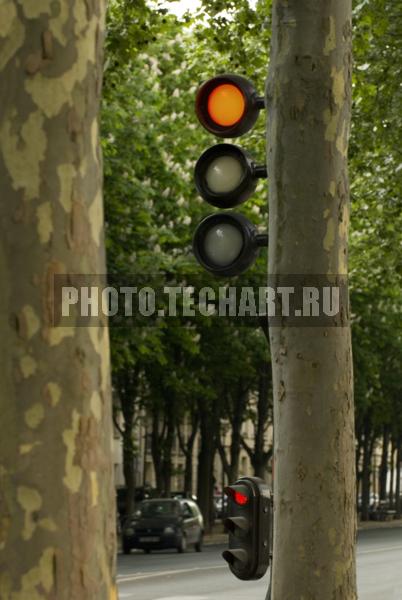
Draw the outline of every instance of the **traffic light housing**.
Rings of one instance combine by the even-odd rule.
[[[256,259],[260,246],[267,246],[267,236],[259,233],[254,225],[242,215],[233,212],[217,213],[210,215],[203,219],[196,229],[193,240],[193,251],[199,263],[210,273],[221,276],[232,276],[240,274],[246,271]]]
[[[258,166],[248,152],[235,145],[224,143],[209,147],[197,161],[194,174],[196,187],[200,195],[213,206],[225,209],[234,207],[246,201],[255,190],[258,178],[263,178],[267,176],[266,166]]]
[[[253,580],[261,578],[265,573],[269,565],[271,552],[271,534],[272,500],[270,489],[261,478],[253,477],[244,477],[237,480],[235,484],[225,488],[225,492],[228,496],[228,516],[224,521],[224,525],[229,534],[229,540],[228,549],[222,553],[222,557],[228,562],[231,572],[238,578],[242,580]]]
[[[198,225],[193,238],[193,251],[198,262],[210,273],[220,276],[233,276],[241,274],[249,268],[255,260],[260,247],[268,245],[268,234],[259,234],[255,226],[242,215],[235,213],[218,213],[207,217]],[[195,169],[195,184],[200,195],[213,206],[223,209],[233,208],[247,200],[254,191],[259,177],[267,177],[266,167],[256,165],[250,154],[238,146],[224,143],[212,147],[205,151],[197,162]],[[259,97],[252,83],[243,77],[230,74],[223,74],[207,81],[200,86],[196,98],[196,113],[201,124],[210,132],[220,137],[230,138],[242,135],[251,129],[257,120],[259,112],[265,105],[263,97]]]
[[[224,74],[208,80],[199,88],[196,98],[196,114],[203,127],[218,137],[231,138],[241,136],[253,127],[258,117],[260,111],[264,106],[264,98],[258,96],[253,84],[244,77],[231,74]]]

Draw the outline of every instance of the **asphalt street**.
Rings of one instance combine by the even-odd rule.
[[[221,556],[223,546],[206,546],[200,555],[191,550],[181,556],[174,551],[160,551],[147,555],[135,551],[130,556],[118,555],[118,583],[120,600],[244,600],[249,599],[264,600],[268,584],[268,575],[256,582],[241,582],[231,575]],[[402,600],[402,528],[360,531],[358,542],[358,574],[359,600]]]

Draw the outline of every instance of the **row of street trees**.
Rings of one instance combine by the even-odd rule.
[[[268,2],[259,2],[253,11],[245,0],[230,9],[231,18],[222,15],[219,2],[205,2],[201,14],[180,22],[166,12],[139,8],[123,1],[113,3],[109,15],[102,132],[105,161],[105,191],[109,271],[153,274],[158,271],[173,274],[176,280],[198,271],[191,252],[191,237],[196,224],[209,209],[196,196],[191,172],[199,155],[211,142],[196,121],[193,106],[197,84],[218,72],[227,71],[247,75],[262,91],[265,81],[270,34]],[[400,126],[400,66],[392,57],[401,53],[395,8],[377,0],[357,4],[354,11],[356,33],[354,50],[356,66],[353,84],[353,108],[355,115],[350,152],[350,171],[352,198],[352,225],[350,249],[357,449],[356,460],[364,507],[368,507],[371,457],[377,440],[391,441],[396,449],[401,446],[401,339],[399,323],[400,279],[400,201],[402,164],[396,131]],[[270,458],[263,446],[264,432],[271,413],[271,382],[266,369],[271,361],[262,329],[238,327],[236,323],[201,320],[187,328],[180,328],[176,319],[167,319],[151,327],[111,329],[115,408],[123,412],[124,468],[129,489],[133,489],[134,422],[144,407],[153,420],[152,450],[158,488],[169,491],[173,441],[185,416],[193,425],[188,439],[179,441],[186,458],[186,483],[192,478],[190,458],[197,429],[201,436],[198,498],[208,519],[212,487],[212,456],[218,451],[229,479],[237,475],[241,424],[251,415],[246,399],[251,391],[258,396],[255,448],[247,448],[257,474]],[[260,185],[253,200],[245,205],[244,212],[263,226],[267,221],[267,210],[264,185]],[[261,163],[265,160],[263,121],[243,141]],[[233,433],[229,457],[222,451],[220,431],[222,420],[228,418]],[[265,270],[266,254],[257,263],[256,272]],[[387,462],[384,457],[382,472],[383,482]]]

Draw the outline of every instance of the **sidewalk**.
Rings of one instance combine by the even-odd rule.
[[[223,526],[222,522],[217,522],[212,526],[212,531],[204,536],[204,545],[210,545],[227,544],[228,534],[223,532]],[[358,522],[358,530],[379,529],[393,528],[397,528],[402,527],[402,519],[397,520],[385,521],[376,521]]]

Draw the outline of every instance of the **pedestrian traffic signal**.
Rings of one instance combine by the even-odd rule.
[[[257,233],[256,227],[242,215],[234,212],[212,214],[203,219],[196,229],[193,240],[193,251],[199,263],[208,271],[216,275],[231,276],[239,274],[247,270],[255,260],[258,254],[259,247],[267,245],[267,235]]]
[[[264,575],[269,565],[271,548],[271,530],[272,500],[270,490],[261,478],[253,477],[244,477],[237,480],[235,484],[225,488],[225,492],[228,496],[228,516],[224,521],[224,525],[229,534],[229,548],[222,553],[223,558],[228,562],[230,569],[235,576],[243,580],[259,579]]]
[[[241,136],[252,128],[258,117],[259,112],[264,106],[264,98],[258,96],[253,84],[249,80],[237,75],[225,74],[213,78],[207,81],[199,88],[196,99],[196,113],[199,120],[205,129],[219,137],[231,138]]]
[[[256,165],[249,153],[235,145],[223,143],[211,147],[205,151],[197,161],[195,169],[195,184],[200,195],[209,203],[219,208],[231,208],[240,204],[247,200],[255,190],[258,178],[267,176],[266,167]]]

